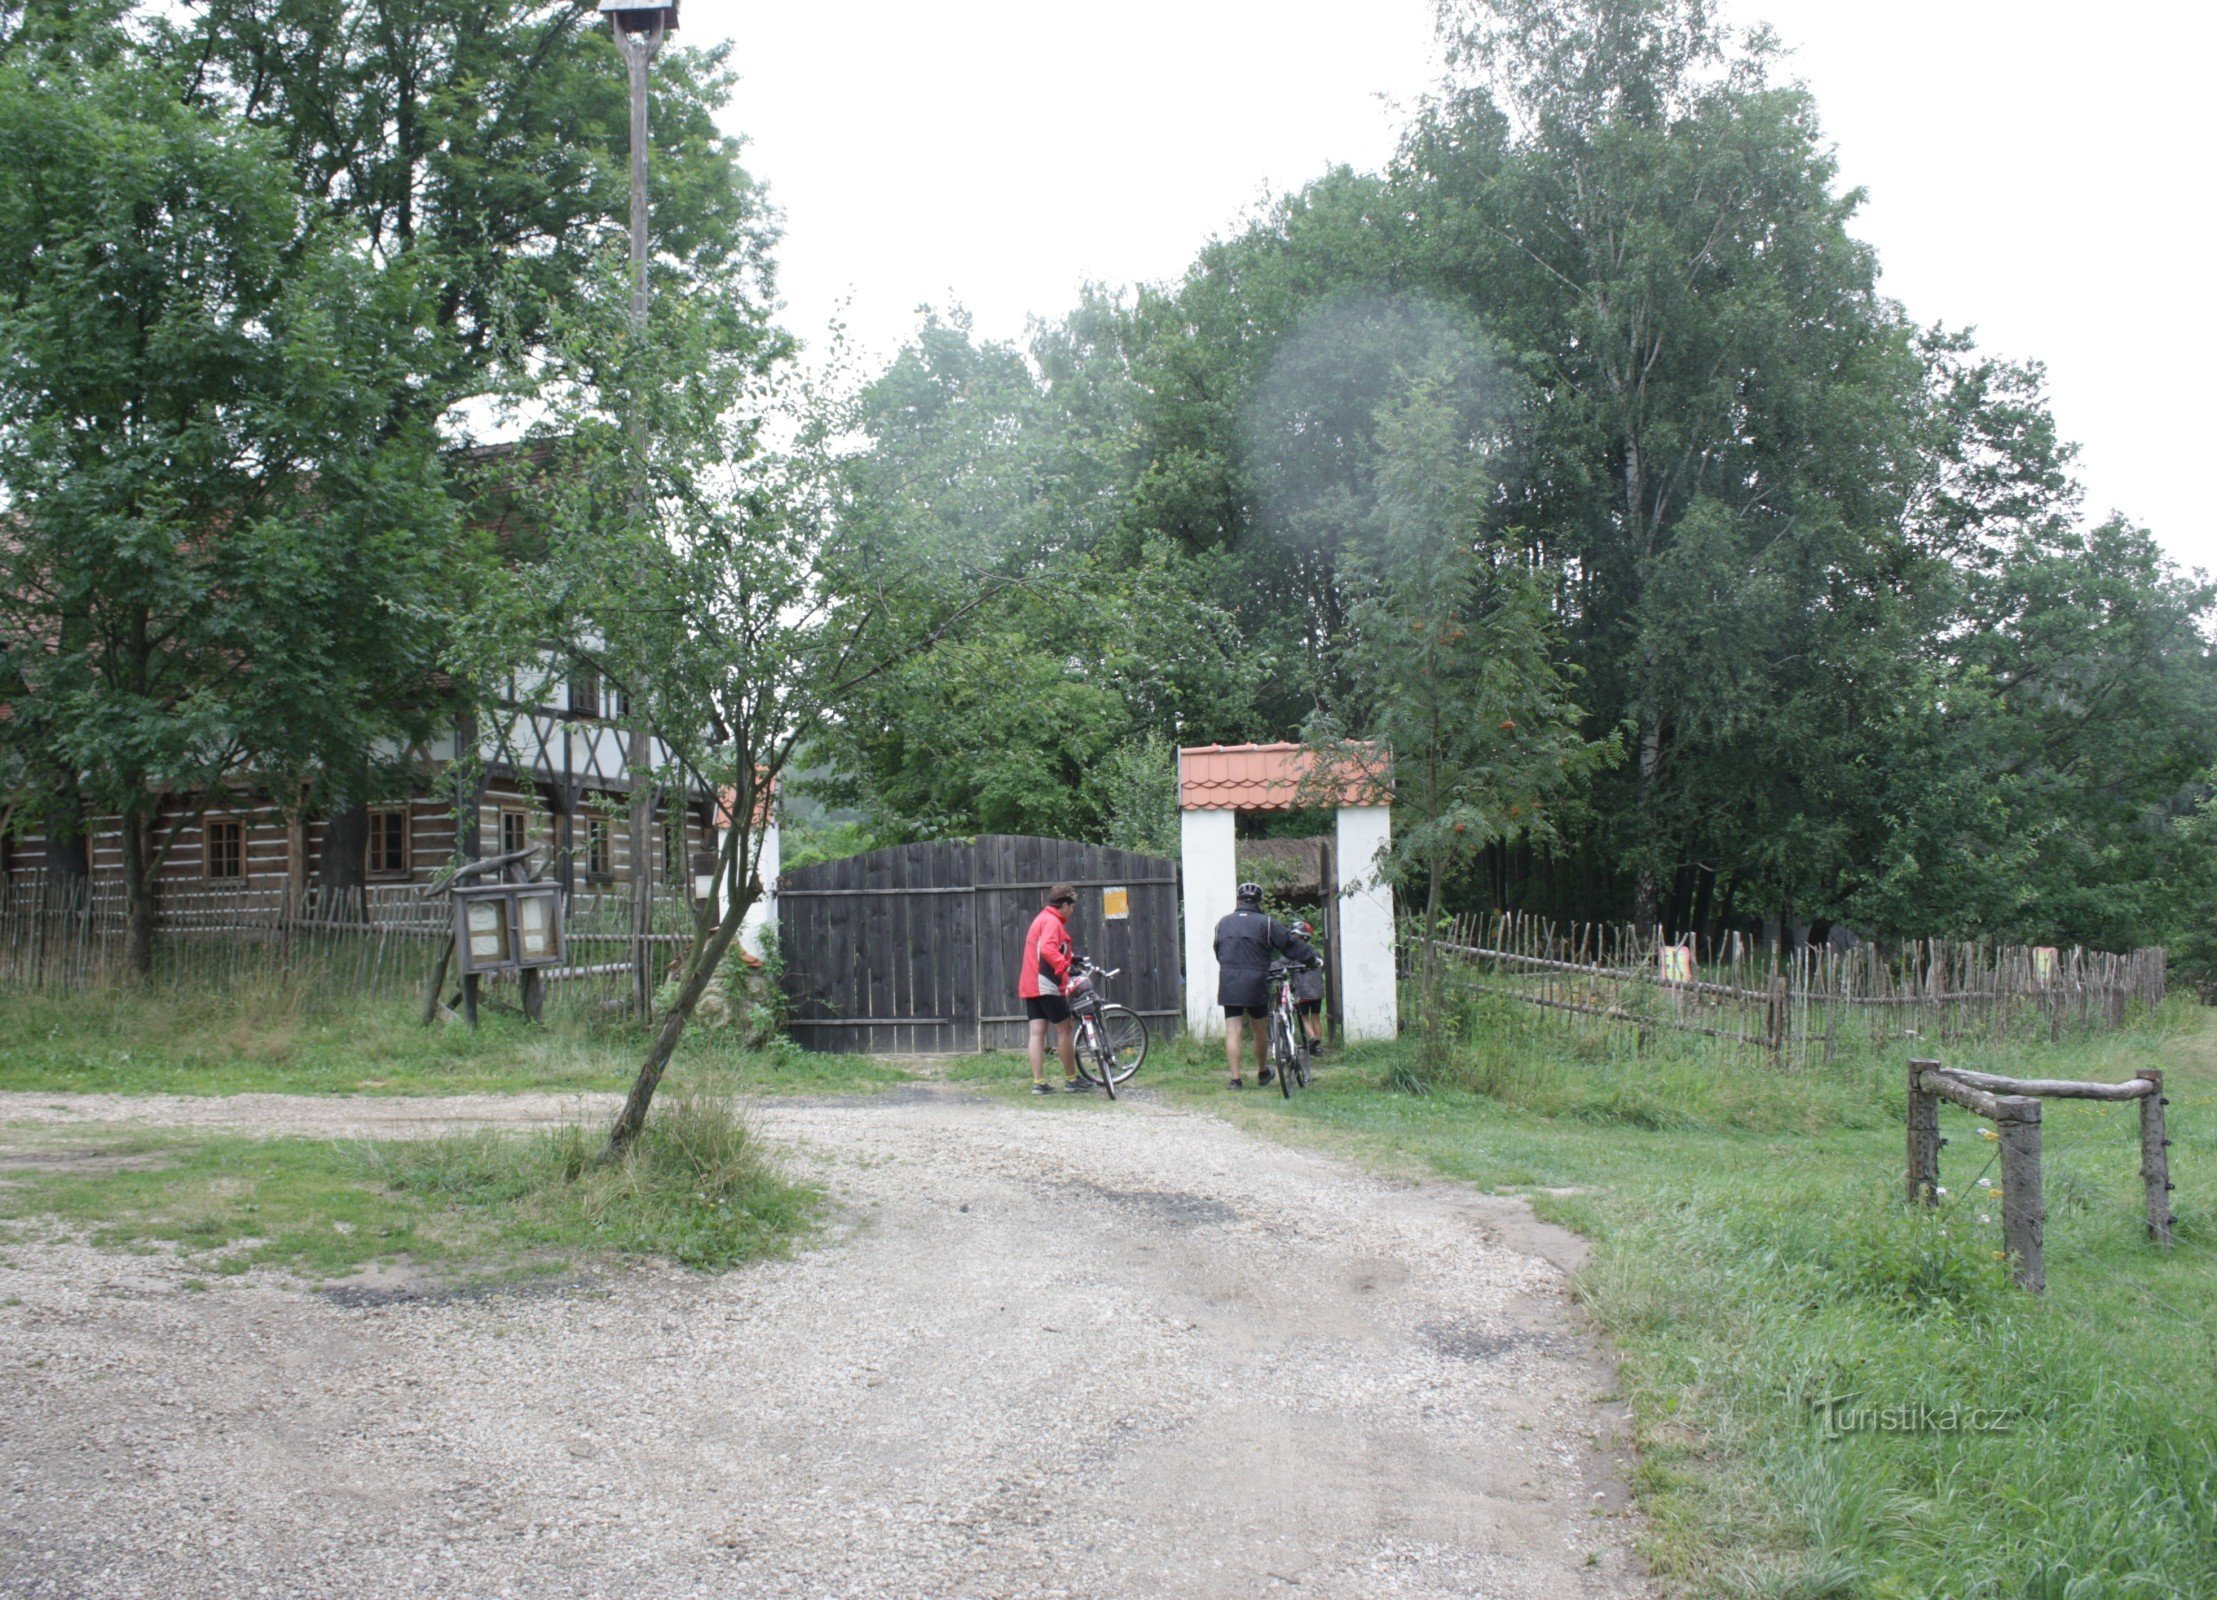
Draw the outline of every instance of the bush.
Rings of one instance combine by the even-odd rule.
[[[1944,1208],[1915,1207],[1873,1195],[1869,1203],[1855,1208],[1835,1224],[1827,1257],[1841,1296],[1859,1297],[1908,1313],[1943,1311],[1965,1314],[1988,1313],[2003,1304],[2011,1286],[2007,1267],[1987,1239]]]
[[[751,1129],[733,1093],[712,1088],[664,1094],[625,1158],[603,1164],[604,1130],[575,1124],[526,1138],[483,1133],[372,1148],[368,1158],[377,1176],[400,1194],[434,1198],[459,1210],[503,1213],[511,1219],[510,1236],[518,1240],[667,1257],[688,1266],[712,1270],[773,1252],[809,1223],[816,1191],[789,1181]]]

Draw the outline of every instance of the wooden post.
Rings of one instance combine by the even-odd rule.
[[[1767,1047],[1775,1059],[1783,1056],[1789,1025],[1789,984],[1786,975],[1780,974],[1773,979],[1770,989],[1766,1020]]]
[[[1921,1072],[1939,1067],[1938,1061],[1914,1059],[1908,1064],[1906,1201],[1911,1205],[1935,1206],[1937,1198],[1940,1140],[1938,1129],[1939,1098],[1920,1087],[1919,1079]]]
[[[2168,1177],[2167,1139],[2162,1072],[2145,1068],[2136,1075],[2150,1082],[2153,1088],[2140,1100],[2141,1172],[2145,1188],[2149,1237],[2162,1247],[2173,1246],[2172,1216],[2168,1196],[2173,1186]]]
[[[2030,1292],[2040,1293],[2045,1287],[2043,1252],[2044,1214],[2040,1149],[2041,1101],[2029,1096],[2004,1096],[1997,1101],[1996,1128],[2000,1141],[2004,1246],[2013,1259],[2012,1270],[2016,1284]]]

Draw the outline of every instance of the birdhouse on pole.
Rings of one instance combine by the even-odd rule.
[[[616,32],[627,34],[660,35],[675,31],[678,24],[678,6],[674,3],[663,6],[641,6],[626,0],[599,0],[598,11],[609,18]]]

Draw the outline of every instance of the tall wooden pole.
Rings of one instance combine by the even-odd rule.
[[[642,1021],[651,1020],[654,979],[652,966],[653,856],[651,841],[654,805],[651,727],[642,697],[635,697],[630,708],[627,763],[630,795],[628,846],[632,896],[633,970],[633,1010]],[[628,63],[630,103],[630,250],[633,281],[630,320],[635,360],[643,359],[649,308],[648,265],[648,67],[666,33],[659,19],[649,31],[626,31],[622,12],[612,16],[612,27]],[[645,528],[651,511],[647,427],[643,392],[636,388],[630,398],[634,486],[634,514],[638,527]]]
[[[1920,1074],[1941,1065],[1937,1060],[1911,1060],[1907,1075],[1907,1149],[1906,1198],[1908,1205],[1937,1205],[1940,1140],[1938,1122],[1939,1098],[1921,1087]]]
[[[2173,1218],[2168,1197],[2173,1185],[2168,1176],[2167,1138],[2162,1071],[2144,1068],[2137,1075],[2153,1085],[2139,1103],[2143,1176],[2149,1236],[2160,1246],[2173,1246]]]
[[[2003,1190],[2001,1201],[2004,1241],[2016,1283],[2033,1294],[2044,1290],[2044,1202],[2041,1151],[2041,1101],[2031,1096],[1999,1096],[1994,1123],[2000,1143],[2000,1166]]]

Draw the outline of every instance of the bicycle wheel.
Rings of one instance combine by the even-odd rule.
[[[1274,1066],[1283,1097],[1290,1100],[1293,1083],[1292,1054],[1287,1034],[1285,1017],[1281,1008],[1272,1013],[1271,1054],[1274,1059]]]
[[[1116,1059],[1110,1050],[1100,1016],[1089,1017],[1086,1029],[1087,1045],[1092,1055],[1094,1070],[1091,1075],[1111,1100],[1116,1099]]]
[[[1074,1042],[1074,1052],[1080,1077],[1086,1082],[1109,1091],[1112,1097],[1114,1086],[1110,1069],[1104,1062],[1101,1027],[1096,1014],[1090,1012],[1079,1015]]]
[[[1113,1077],[1120,1085],[1140,1067],[1146,1057],[1150,1037],[1144,1022],[1135,1012],[1121,1005],[1107,1004],[1102,1007],[1098,1019],[1103,1041],[1113,1062]]]
[[[1097,1024],[1091,1013],[1082,1013],[1077,1016],[1073,1045],[1078,1071],[1081,1078],[1099,1087],[1100,1075],[1094,1043]]]

